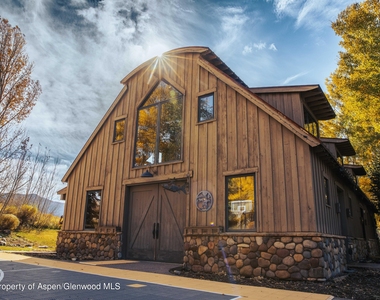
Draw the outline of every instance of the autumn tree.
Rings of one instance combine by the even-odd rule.
[[[26,44],[24,36],[18,26],[13,27],[9,24],[8,20],[0,18],[0,193],[7,195],[3,205],[3,209],[10,200],[13,194],[22,188],[26,183],[24,178],[28,168],[27,163],[30,157],[29,152],[30,148],[29,143],[29,139],[26,135],[20,124],[30,113],[41,93],[41,88],[39,82],[32,79],[31,75],[33,68],[33,64],[29,62],[28,56],[25,52],[25,48]]]
[[[25,52],[25,46],[26,44],[24,36],[18,26],[12,27],[6,19],[0,19],[0,126],[3,127],[13,122],[19,123],[29,115],[36,102],[41,92],[41,88],[39,82],[31,79],[33,64],[29,62],[28,56]]]
[[[360,159],[366,164],[370,161],[374,151],[380,148],[380,52],[380,0],[367,0],[360,3],[352,4],[339,14],[337,20],[332,23],[332,28],[341,38],[340,44],[344,50],[339,52],[339,59],[337,68],[326,81],[329,99],[337,113],[337,117],[334,121],[323,124],[324,135],[349,137],[356,149]]]
[[[377,151],[374,156],[371,164],[369,168],[369,176],[371,180],[370,189],[370,191],[372,195],[372,199],[374,203],[375,203],[378,209],[380,209],[380,151]]]

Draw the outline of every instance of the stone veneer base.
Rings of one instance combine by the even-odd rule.
[[[186,234],[185,239],[185,250],[184,263],[195,272],[204,272],[220,274],[237,275],[245,277],[263,277],[294,280],[325,280],[342,272],[347,269],[345,238],[338,236],[309,235],[286,236],[260,235],[224,233],[212,234],[202,233],[204,234]]]
[[[349,237],[347,239],[347,250],[348,256],[347,254],[348,263],[355,262],[359,262],[365,260],[372,257],[376,257],[380,256],[380,247],[379,240],[377,239],[369,239],[367,240]]]
[[[87,231],[61,231],[58,233],[56,253],[58,258],[66,259],[89,260],[112,260],[122,258],[121,249],[121,232],[113,233],[103,233]]]

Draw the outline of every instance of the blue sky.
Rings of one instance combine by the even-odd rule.
[[[27,129],[33,145],[40,144],[50,149],[53,156],[60,159],[59,176],[63,175],[121,89],[120,80],[141,63],[167,50],[187,46],[208,46],[250,87],[283,85],[320,84],[325,91],[325,79],[336,69],[339,48],[339,37],[335,35],[331,27],[339,12],[357,1],[341,0],[225,0],[221,1],[201,0],[104,0],[100,2],[95,0],[1,0],[0,5],[1,17],[8,19],[13,26],[18,25],[26,36],[28,56],[35,64],[33,77],[41,82],[43,92],[34,110],[24,125]]]

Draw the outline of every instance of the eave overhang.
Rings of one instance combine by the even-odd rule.
[[[356,176],[363,176],[367,174],[367,173],[362,165],[345,164],[342,166],[347,169],[351,169]]]
[[[321,143],[333,143],[338,151],[342,156],[352,156],[356,155],[356,152],[353,147],[349,139],[331,138],[321,138],[319,139],[323,142]]]
[[[320,86],[316,84],[317,85],[308,85],[286,86],[260,87],[256,88],[249,88],[252,92],[257,94],[274,93],[300,93],[301,97],[303,98],[306,105],[317,119],[318,120],[329,120],[335,118],[336,115]]]

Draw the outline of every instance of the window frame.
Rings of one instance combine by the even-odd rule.
[[[215,90],[211,90],[203,92],[200,94],[198,94],[197,109],[197,123],[204,123],[208,122],[213,121],[216,119],[215,116]],[[212,117],[202,120],[200,119],[201,117],[200,111],[201,105],[200,106],[201,100],[202,98],[206,98],[209,97],[212,96]]]
[[[114,120],[113,135],[112,143],[120,143],[125,141],[126,129],[126,117],[122,117]],[[122,139],[118,140],[116,140],[116,135],[117,123],[123,121],[124,121],[124,124],[123,135]]]
[[[91,188],[87,188],[85,192],[85,205],[84,220],[83,227],[85,231],[97,231],[100,225],[101,214],[101,210],[103,199],[103,187],[93,187]],[[97,228],[96,226],[90,227],[87,223],[86,216],[87,218],[89,193],[91,193],[92,192],[99,192],[100,196],[99,211],[98,215],[98,219]]]
[[[225,175],[225,205],[226,209],[225,214],[225,224],[226,232],[257,232],[258,228],[257,219],[258,214],[257,213],[257,203],[256,182],[257,178],[256,174],[258,173],[254,172],[250,172],[252,173],[235,174]],[[243,229],[237,229],[233,228],[231,229],[229,225],[229,217],[230,213],[228,195],[228,180],[231,178],[248,177],[250,176],[254,177],[253,178],[253,215],[252,217],[254,222],[254,226],[253,228]]]

